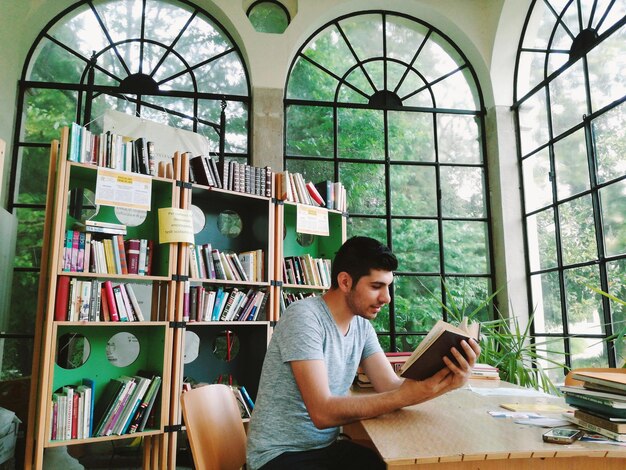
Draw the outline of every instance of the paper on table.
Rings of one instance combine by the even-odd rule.
[[[499,396],[522,397],[533,397],[556,398],[553,396],[533,389],[523,388],[514,388],[498,387],[492,388],[474,387],[470,390],[482,396]]]
[[[552,418],[532,418],[530,419],[518,419],[514,421],[515,423],[535,426],[547,428],[570,425],[572,423],[564,419]]]

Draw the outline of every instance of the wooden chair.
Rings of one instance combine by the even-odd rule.
[[[238,405],[232,391],[228,386],[221,384],[212,384],[193,389],[181,395],[181,402],[185,425],[192,452],[194,462],[196,470],[231,470],[238,469],[244,466],[246,459],[246,436],[243,423]]]
[[[573,369],[569,371],[565,378],[564,384],[567,386],[580,386],[584,383],[571,377],[573,373],[580,372],[607,372],[626,373],[626,368],[579,368],[577,369]]]

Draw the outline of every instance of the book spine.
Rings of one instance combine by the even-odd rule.
[[[120,321],[120,319],[117,308],[112,284],[109,280],[103,282],[103,289],[107,304],[110,318],[111,321]]]

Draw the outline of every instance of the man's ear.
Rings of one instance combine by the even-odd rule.
[[[337,275],[338,286],[341,291],[346,292],[347,292],[351,290],[353,286],[352,277],[347,272],[343,271]]]

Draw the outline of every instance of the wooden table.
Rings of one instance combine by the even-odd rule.
[[[542,470],[546,469],[571,470],[626,470],[626,447],[613,445],[578,442],[568,445],[549,444],[542,441],[543,428],[515,423],[513,418],[493,418],[487,411],[504,410],[498,406],[502,403],[548,403],[566,406],[561,398],[553,397],[542,398],[503,396],[481,396],[468,388],[456,390],[436,399],[375,418],[366,420],[344,427],[344,432],[356,439],[367,439],[378,450],[390,469],[449,470],[501,470]],[[510,387],[512,385],[496,381],[472,381],[472,388]]]

